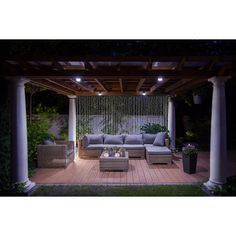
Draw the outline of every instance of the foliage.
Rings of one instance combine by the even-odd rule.
[[[0,136],[0,191],[8,191],[11,187],[10,167],[10,130],[9,117],[8,104],[1,104],[0,111],[0,131],[1,129]]]
[[[28,124],[28,147],[29,175],[32,175],[32,170],[36,167],[37,153],[37,145],[43,142],[43,140],[48,139],[55,139],[54,135],[49,132],[49,129],[52,122],[56,119],[58,115],[55,108],[43,107],[40,103],[35,109],[36,112],[35,117],[36,117],[31,124]]]
[[[183,154],[187,157],[190,157],[197,154],[198,152],[197,148],[193,145],[189,144],[185,147],[183,147],[182,152],[183,150]]]
[[[147,186],[138,185],[124,186],[111,186],[105,185],[107,186],[97,185],[82,185],[78,186],[72,185],[42,185],[32,194],[35,196],[208,196],[198,185],[169,185]]]
[[[214,195],[221,196],[236,196],[236,176],[232,176],[227,178],[227,183],[220,188],[221,187],[216,187],[213,191]]]
[[[159,125],[161,124],[151,123],[147,123],[140,127],[140,130],[146,133],[155,134],[159,132],[168,132],[167,127],[163,126]]]

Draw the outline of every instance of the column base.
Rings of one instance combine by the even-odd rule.
[[[210,180],[208,181],[203,184],[209,191],[215,190],[213,189],[218,188],[223,188],[221,187],[225,184],[224,183],[220,183],[214,182]]]
[[[27,193],[33,189],[36,185],[33,181],[32,183],[29,179],[25,182],[25,184],[23,192],[26,193]]]

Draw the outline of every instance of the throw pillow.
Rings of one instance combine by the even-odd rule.
[[[155,140],[154,139],[153,145],[158,146],[164,146],[165,144],[165,139],[167,136],[166,132],[160,132],[158,133],[157,134]]]
[[[123,144],[123,135],[105,135],[104,142],[104,144]]]
[[[142,135],[129,135],[125,136],[125,144],[143,144],[143,142]]]
[[[143,136],[143,143],[146,144],[153,144],[154,141],[156,137],[156,134],[150,134],[144,133]]]

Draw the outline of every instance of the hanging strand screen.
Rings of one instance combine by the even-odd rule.
[[[147,123],[157,123],[166,126],[167,122],[167,96],[98,96],[78,96],[77,110],[78,132],[80,137],[87,133],[92,133],[97,134],[101,133],[112,134],[128,133],[133,134],[140,134],[140,126]]]

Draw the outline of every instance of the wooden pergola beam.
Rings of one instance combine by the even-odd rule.
[[[93,80],[96,81],[99,86],[106,92],[108,92],[108,91],[104,86],[100,80],[96,79]]]
[[[40,87],[53,91],[66,96],[71,95],[71,93],[67,92],[66,92],[63,90],[58,89],[52,86],[47,85],[43,83],[36,81],[31,81],[29,82]]]
[[[61,87],[64,89],[69,90],[74,94],[76,93],[76,90],[73,89],[69,87],[55,81],[50,79],[46,79],[46,81],[49,81],[51,83]]]
[[[151,87],[150,89],[150,93],[153,93],[156,89],[160,87],[168,81],[170,79],[165,79],[164,81],[160,82],[158,82]]]
[[[173,90],[177,89],[178,87],[182,86],[192,80],[193,79],[183,79],[179,81],[175,83],[174,83],[166,88],[165,91],[167,93],[168,93]]]
[[[120,77],[119,80],[119,81],[121,93],[125,92],[124,91],[123,86],[123,81]]]
[[[140,79],[136,88],[136,92],[140,92],[139,91],[146,79]]]
[[[77,82],[73,79],[70,79],[71,82],[75,83],[75,84],[83,89],[92,93],[94,93],[94,88],[92,88],[92,87],[88,85],[83,82]]]

